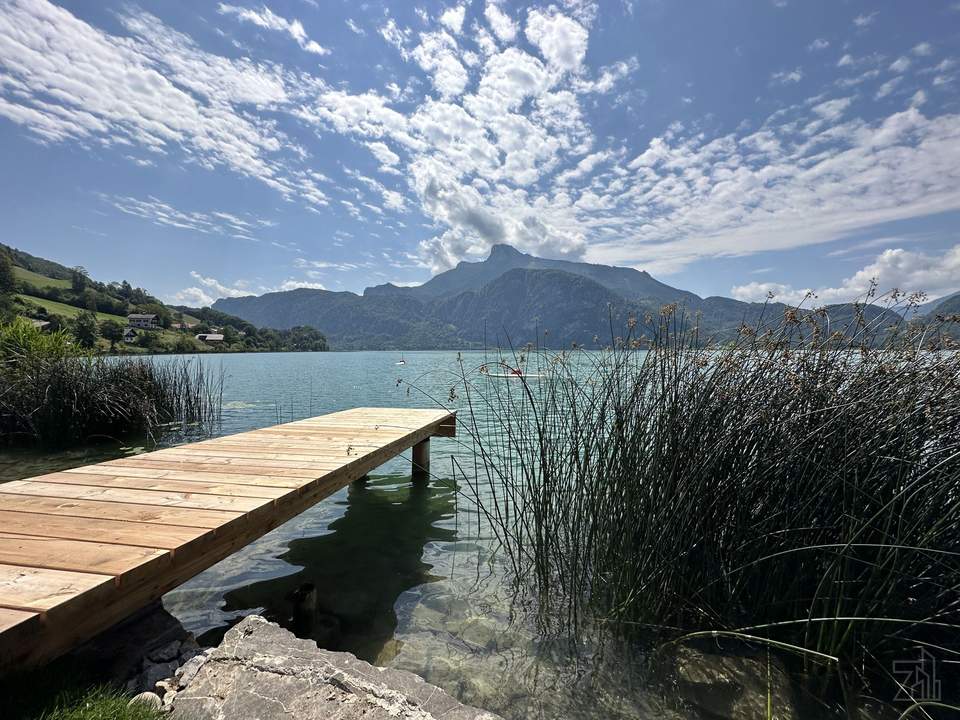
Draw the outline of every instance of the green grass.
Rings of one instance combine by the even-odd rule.
[[[36,716],[37,720],[158,720],[165,717],[164,713],[139,703],[129,705],[129,696],[106,686],[100,686],[90,689],[66,693],[58,697],[51,706],[44,710],[41,715]]]
[[[17,294],[16,297],[25,303],[30,304],[44,308],[49,313],[59,315],[69,319],[73,319],[86,310],[74,306],[38,297],[21,294]],[[96,314],[98,321],[111,320],[118,322],[124,325],[127,325],[127,317],[98,312]]]
[[[26,282],[38,288],[59,288],[64,289],[72,287],[69,280],[51,278],[17,266],[14,266],[13,270],[16,281]]]

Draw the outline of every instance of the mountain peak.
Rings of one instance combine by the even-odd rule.
[[[523,256],[525,254],[508,244],[504,243],[493,244],[490,250],[489,259],[500,258],[515,258]]]

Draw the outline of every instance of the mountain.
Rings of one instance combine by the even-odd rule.
[[[926,303],[917,307],[916,314],[920,316],[948,315],[960,313],[960,291],[951,294]]]
[[[282,328],[305,324],[321,328],[336,349],[431,349],[523,345],[529,342],[556,348],[611,342],[611,336],[624,335],[628,317],[656,316],[664,304],[676,303],[696,315],[702,337],[731,337],[743,323],[752,325],[764,318],[779,320],[787,306],[777,303],[748,303],[725,297],[700,298],[696,294],[666,285],[647,273],[629,268],[538,258],[505,245],[495,245],[486,261],[462,263],[417,287],[402,287],[386,284],[368,288],[361,294],[305,289],[218,300],[213,307],[256,324]],[[853,316],[850,306],[834,306],[827,309],[834,328],[846,326]],[[871,317],[887,311],[870,310]],[[890,313],[890,323],[898,318]]]
[[[365,289],[364,296],[401,295],[427,300],[448,297],[470,290],[479,290],[492,281],[512,270],[547,270],[558,271],[587,278],[628,300],[644,301],[665,304],[676,302],[692,304],[701,299],[692,293],[674,288],[658,281],[645,272],[629,268],[541,258],[523,253],[506,244],[497,244],[492,247],[489,257],[481,262],[461,262],[453,269],[440,273],[421,285],[415,287],[401,288],[390,283]]]

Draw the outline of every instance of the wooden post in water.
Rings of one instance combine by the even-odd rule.
[[[430,464],[430,441],[428,437],[412,447],[412,472],[413,478],[421,480],[427,478],[429,474]]]

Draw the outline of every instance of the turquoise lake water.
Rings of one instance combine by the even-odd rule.
[[[451,457],[470,458],[467,437],[432,439],[432,478],[428,484],[411,484],[409,451],[374,471],[367,482],[345,488],[166,595],[163,604],[204,641],[212,643],[236,620],[253,612],[264,614],[331,649],[350,651],[368,661],[415,672],[464,701],[513,718],[664,717],[658,702],[632,674],[635,664],[622,657],[584,671],[571,665],[564,649],[540,637],[518,602],[493,538],[471,498],[456,487]],[[457,390],[462,364],[473,375],[486,358],[482,353],[405,352],[406,364],[398,367],[399,353],[384,352],[217,355],[203,358],[204,368],[224,375],[223,418],[218,434],[229,434],[358,406],[457,407],[464,400]],[[103,448],[48,457],[19,454],[0,458],[0,478],[23,477],[68,466],[92,463],[119,451]],[[308,619],[292,617],[292,595],[308,583],[317,589],[319,614]],[[123,448],[125,454],[153,448]]]

